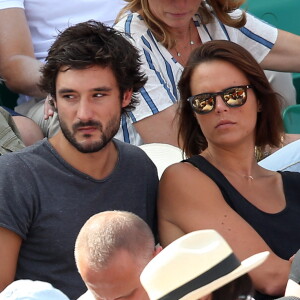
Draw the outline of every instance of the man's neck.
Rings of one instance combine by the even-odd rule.
[[[49,142],[62,158],[74,168],[81,172],[86,174],[98,180],[100,180],[108,176],[113,170],[115,166],[118,159],[118,152],[115,145],[112,141],[107,144],[104,148],[97,152],[91,153],[83,153],[79,151],[68,142],[60,131],[53,137],[49,139]]]

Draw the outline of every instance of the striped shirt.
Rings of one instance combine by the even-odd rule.
[[[121,126],[116,138],[126,142],[138,145],[144,143],[132,124],[155,114],[169,107],[179,100],[179,92],[177,88],[177,84],[183,71],[183,67],[170,53],[161,43],[157,41],[141,17],[138,13],[132,13],[122,18],[115,26],[116,29],[124,33],[131,43],[140,51],[142,63],[142,68],[148,78],[146,85],[141,89],[138,95],[140,103],[128,117],[122,116]],[[247,22],[245,26],[239,29],[227,26],[220,22],[216,17],[208,24],[202,25],[200,15],[193,16],[194,23],[198,31],[202,43],[212,40],[229,40],[238,43],[248,50],[259,63],[263,60],[273,46],[277,38],[278,33],[277,29],[266,23],[247,13]],[[237,9],[232,15],[240,15],[241,11]]]

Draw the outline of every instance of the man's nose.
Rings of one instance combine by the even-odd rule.
[[[92,119],[93,117],[93,111],[92,104],[86,99],[81,99],[78,105],[77,112],[77,118],[83,121],[87,121]]]

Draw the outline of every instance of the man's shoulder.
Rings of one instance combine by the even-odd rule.
[[[146,160],[150,160],[151,161],[147,154],[139,147],[135,145],[134,145],[115,139],[115,142],[120,152],[120,155],[124,157],[122,158],[129,157],[129,158],[133,157],[136,159]]]
[[[155,165],[154,163],[146,153],[146,152],[137,146],[133,145],[117,140],[116,139],[116,143],[118,150],[119,148],[119,160],[120,158],[122,168],[126,168],[128,171],[128,168],[136,170],[137,174],[140,172],[145,172],[143,171],[147,170],[147,174],[157,174],[157,170]],[[152,172],[149,171],[152,170]]]

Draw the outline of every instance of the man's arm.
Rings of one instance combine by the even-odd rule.
[[[0,259],[1,263],[0,272],[0,292],[15,279],[16,268],[18,259],[19,252],[22,241],[21,237],[15,233],[11,231],[4,228],[0,228]]]
[[[40,68],[43,64],[35,58],[34,53],[30,31],[27,22],[24,10],[20,8],[9,8],[0,10],[0,75],[5,81],[7,87],[17,93],[20,93],[39,98],[42,98],[46,95],[40,91],[37,85],[40,78]]]

